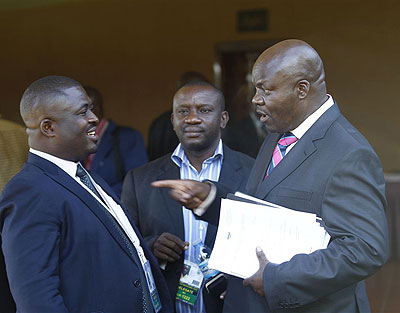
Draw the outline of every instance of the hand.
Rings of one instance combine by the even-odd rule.
[[[187,208],[194,209],[198,207],[207,197],[211,189],[210,185],[206,183],[202,183],[197,181],[191,180],[163,180],[159,181],[156,181],[151,184],[153,187],[162,188],[171,188],[170,194],[172,198]]]
[[[243,281],[243,285],[247,287],[247,286],[251,286],[255,292],[256,292],[262,296],[264,296],[263,279],[263,273],[266,266],[269,262],[264,253],[260,247],[257,247],[256,250],[257,257],[259,262],[259,268],[257,272],[255,274],[248,278]]]
[[[153,253],[158,259],[166,261],[171,262],[175,261],[179,259],[182,252],[183,251],[188,249],[189,243],[182,240],[176,236],[170,233],[165,233],[161,234],[153,244]]]

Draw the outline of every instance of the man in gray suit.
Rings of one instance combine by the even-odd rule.
[[[370,312],[369,304],[363,280],[374,273],[386,262],[388,254],[387,226],[385,214],[385,187],[381,164],[377,156],[367,141],[344,117],[332,97],[326,93],[325,75],[322,61],[316,51],[305,42],[298,40],[286,40],[264,51],[254,64],[252,76],[256,92],[253,100],[261,119],[270,133],[260,150],[246,187],[247,193],[268,201],[300,211],[315,213],[321,217],[331,238],[327,248],[308,254],[300,254],[281,264],[270,264],[261,249],[257,251],[260,267],[256,273],[243,281],[238,278],[230,278],[223,312],[268,312],[272,311],[293,312]],[[167,181],[152,184],[157,187],[170,187],[172,197],[189,207],[196,208],[201,202],[209,200],[210,185],[190,181],[176,182]],[[218,201],[214,201],[200,218],[218,224]],[[217,199],[225,194],[224,188],[217,185]]]

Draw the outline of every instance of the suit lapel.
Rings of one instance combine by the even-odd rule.
[[[159,190],[161,193],[164,201],[161,203],[165,203],[167,212],[171,219],[172,224],[175,231],[174,233],[180,238],[184,238],[184,231],[183,216],[182,207],[179,203],[172,199],[169,193],[169,188],[160,188]],[[161,168],[159,175],[155,180],[174,179],[180,179],[180,174],[179,167],[175,165],[169,157],[167,161]]]
[[[247,192],[252,195],[256,195],[259,188],[264,179],[265,174],[270,163],[272,154],[279,139],[281,134],[273,133],[266,138],[259,152],[254,166],[250,175],[251,179],[249,179],[246,189]]]
[[[331,108],[326,111],[311,127],[303,136],[270,174],[265,180],[259,176],[257,180],[259,183],[255,196],[262,199],[275,187],[279,184],[297,168],[308,158],[317,151],[316,141],[324,137],[327,131],[332,124],[339,116],[340,112],[336,104],[334,104]],[[266,155],[261,157],[265,158],[264,169],[263,173],[265,174],[266,170],[272,156],[273,151],[280,136],[280,134],[271,134],[274,135],[272,142],[276,142],[274,145],[270,144],[266,149]],[[257,162],[258,164],[259,158],[258,157]]]
[[[53,163],[33,154],[29,154],[28,162],[32,163],[42,169],[44,173],[56,183],[61,185],[72,193],[82,201],[102,223],[110,234],[127,254],[136,262],[135,258],[133,257],[125,243],[123,238],[116,227],[119,227],[113,223],[113,218],[101,204],[87,191],[77,182],[66,173]]]
[[[288,176],[307,159],[310,155],[316,151],[315,145],[314,145],[312,140],[310,140],[309,136],[305,136],[299,140],[289,153],[284,157],[277,167],[273,169],[269,176],[265,179],[261,180],[256,195],[256,197],[263,199],[269,192],[272,189]],[[272,156],[272,152],[268,155]]]

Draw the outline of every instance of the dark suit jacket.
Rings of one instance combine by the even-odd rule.
[[[182,206],[170,198],[168,189],[151,188],[150,183],[157,180],[170,179],[180,179],[180,169],[171,159],[171,153],[165,156],[129,172],[125,179],[123,187],[122,200],[130,215],[142,234],[150,249],[153,250],[153,242],[164,232],[168,232],[173,234],[184,240],[184,230]],[[219,180],[227,189],[232,191],[244,189],[249,174],[254,161],[253,159],[241,153],[230,150],[228,147],[224,146],[224,158]],[[171,296],[175,300],[179,280],[183,265],[184,257],[184,253],[178,261],[169,263],[163,273],[168,285]],[[209,225],[206,236],[205,244],[213,248],[216,232],[216,226]],[[208,312],[214,309],[207,307]]]
[[[117,195],[119,197],[121,196],[123,179],[128,171],[144,164],[148,161],[147,153],[142,136],[138,131],[131,128],[118,126],[114,122],[109,119],[109,123],[102,137],[97,150],[94,156],[91,164],[90,171],[95,173],[104,179]],[[116,155],[113,149],[115,146],[115,137],[118,130],[118,137],[119,159]],[[116,166],[116,162],[119,162],[121,166],[121,177],[119,177],[119,172]]]
[[[263,179],[280,134],[271,134],[266,138],[257,158],[246,188],[248,193],[262,199],[300,211],[315,213],[322,218],[331,237],[330,243],[327,249],[319,250],[309,255],[301,254],[279,265],[269,263],[264,271],[264,289],[265,297],[261,297],[250,288],[243,288],[241,279],[230,277],[223,312],[268,312],[272,311],[287,312],[369,312],[369,305],[363,280],[377,271],[387,261],[388,251],[387,228],[385,213],[385,185],[381,165],[377,156],[364,137],[343,117],[336,104],[319,118],[271,173],[267,179]],[[212,210],[202,217],[217,222],[217,215]],[[220,187],[220,196],[224,193]]]
[[[11,290],[19,312],[57,313],[62,312],[140,312],[142,308],[142,288],[139,267],[132,252],[128,248],[108,212],[83,188],[67,174],[53,163],[33,154],[29,154],[28,161],[23,168],[7,185],[0,199],[0,229],[2,233],[3,249]],[[147,258],[150,262],[163,307],[163,311],[169,312],[173,311],[172,305],[166,285],[155,258],[147,248],[136,227],[134,227]],[[118,203],[118,199],[111,189],[101,179],[93,177],[100,186]]]

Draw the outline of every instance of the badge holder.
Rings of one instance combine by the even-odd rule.
[[[144,270],[148,287],[149,289],[150,296],[155,312],[158,313],[161,309],[162,307],[159,295],[155,284],[150,265],[149,261],[144,262]]]
[[[183,268],[178,286],[178,290],[176,295],[176,299],[192,306],[194,306],[198,297],[200,293],[204,277],[199,265],[201,263],[199,258],[203,245],[200,239],[198,241],[191,243],[195,250],[196,259],[196,263],[190,261],[185,259],[184,262]]]

